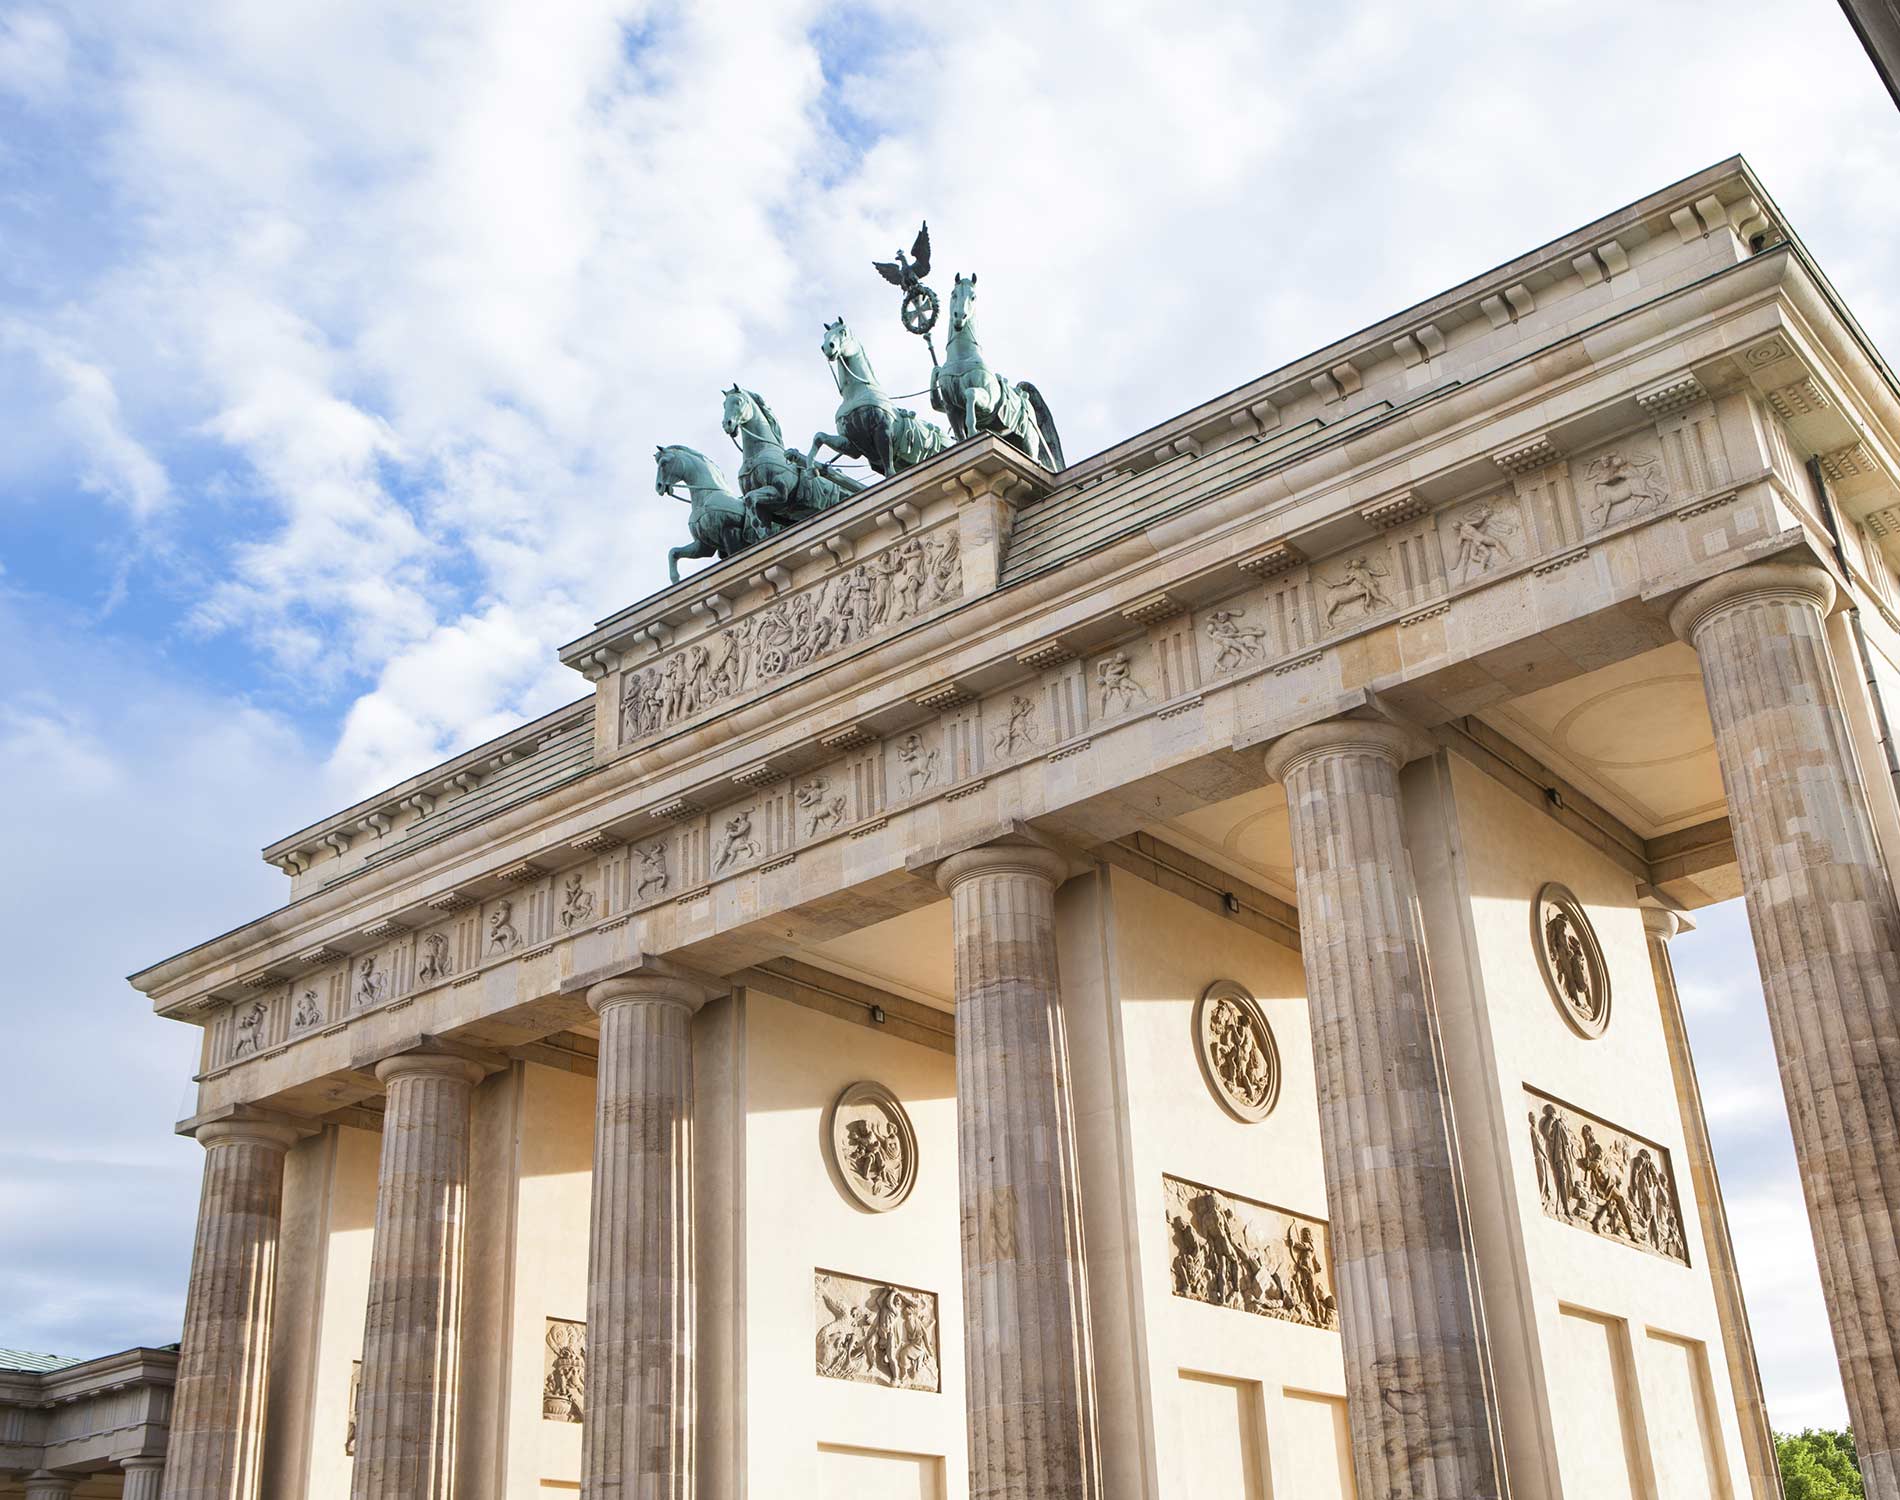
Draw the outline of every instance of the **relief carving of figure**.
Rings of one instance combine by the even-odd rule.
[[[1339,580],[1324,582],[1328,592],[1326,618],[1329,624],[1343,607],[1357,605],[1363,614],[1369,615],[1376,609],[1390,608],[1391,604],[1378,582],[1388,576],[1387,570],[1362,555],[1348,560]]]
[[[958,532],[952,528],[943,531],[937,537],[926,544],[926,559],[930,580],[930,590],[933,602],[956,597],[961,594],[960,541]]]
[[[1278,1088],[1278,1063],[1273,1044],[1256,1009],[1243,1003],[1235,995],[1209,992],[1202,1022],[1206,1060],[1218,1086],[1243,1118],[1261,1119],[1272,1107]]]
[[[1226,672],[1236,669],[1247,661],[1263,656],[1266,631],[1262,628],[1242,623],[1243,612],[1233,608],[1221,608],[1209,612],[1205,620],[1205,632],[1216,647],[1215,672]]]
[[[1648,511],[1663,501],[1667,493],[1661,474],[1660,460],[1613,450],[1601,455],[1590,463],[1586,471],[1594,482],[1594,500],[1591,507],[1591,522],[1598,529],[1611,525],[1612,521]]]
[[[821,1376],[876,1384],[898,1389],[936,1391],[940,1387],[937,1299],[931,1294],[819,1271],[815,1274],[814,1294],[820,1320],[816,1338],[816,1371]]]
[[[1578,1033],[1586,1037],[1599,1037],[1607,1028],[1610,1018],[1610,993],[1609,974],[1587,914],[1569,889],[1553,882],[1541,887],[1532,909],[1534,947],[1548,989],[1561,1014]]]
[[[453,972],[454,964],[451,956],[449,936],[441,932],[432,932],[423,937],[424,955],[417,971],[418,981],[436,981],[449,977]]]
[[[736,862],[745,859],[759,859],[762,853],[753,831],[753,810],[748,808],[740,811],[728,818],[725,824],[720,851],[715,862],[715,871],[723,871]]]
[[[795,790],[795,798],[806,825],[805,834],[808,839],[816,837],[820,830],[827,827],[835,829],[843,825],[847,799],[841,794],[829,795],[829,778],[819,774],[799,785]]]
[[[544,1384],[543,1413],[546,1419],[580,1423],[585,1417],[586,1382],[586,1327],[580,1323],[549,1318],[546,1339],[548,1350]]]
[[[903,767],[908,793],[914,795],[934,783],[939,751],[934,748],[926,748],[919,734],[911,733],[897,747],[897,757]]]
[[[263,1024],[268,1014],[268,1008],[262,1000],[256,1002],[238,1018],[235,1039],[232,1049],[233,1058],[256,1053],[260,1048],[263,1035]]]
[[[848,1122],[844,1165],[873,1196],[880,1197],[896,1192],[904,1176],[903,1147],[897,1127],[891,1121],[861,1120]]]
[[[355,991],[356,1004],[360,1007],[376,1004],[383,1000],[387,993],[387,976],[378,968],[376,956],[372,954],[364,957],[359,963]]]
[[[1007,722],[996,731],[992,743],[997,755],[1010,755],[1022,748],[1034,747],[1039,743],[1034,721],[1035,705],[1032,699],[1019,694],[1012,695]]]
[[[1467,509],[1453,528],[1459,547],[1456,566],[1464,580],[1488,572],[1501,562],[1512,561],[1513,552],[1505,539],[1516,533],[1516,524],[1511,515],[1488,502],[1482,502]]]
[[[1100,714],[1105,718],[1111,714],[1131,711],[1135,706],[1136,698],[1146,700],[1148,695],[1133,675],[1130,658],[1125,651],[1117,651],[1098,663],[1097,672],[1101,705]]]
[[[1566,911],[1558,910],[1551,914],[1546,923],[1546,942],[1553,970],[1563,992],[1573,1009],[1587,1019],[1595,1019],[1597,1012],[1597,1000],[1593,993],[1592,978],[1582,940]]]
[[[596,897],[594,892],[586,888],[583,875],[576,871],[567,880],[564,887],[563,904],[560,914],[560,920],[564,929],[570,930],[590,924],[594,920],[596,908]]]
[[[491,914],[489,924],[489,952],[493,954],[509,952],[520,948],[523,941],[512,920],[512,900],[501,899]]]
[[[305,988],[300,997],[293,1018],[293,1026],[300,1030],[319,1025],[323,1018],[322,1008],[315,989]]]
[[[636,899],[644,899],[650,891],[664,892],[669,888],[670,878],[666,861],[666,845],[664,840],[658,840],[651,844],[638,847],[641,865],[636,891]]]
[[[1541,1204],[1549,1216],[1605,1237],[1687,1263],[1688,1257],[1679,1208],[1664,1151],[1599,1120],[1587,1119],[1566,1107],[1548,1101],[1530,1117]]]
[[[1174,1295],[1233,1309],[1329,1329],[1338,1328],[1336,1300],[1327,1285],[1329,1275],[1319,1226],[1297,1215],[1173,1177],[1165,1177]]]

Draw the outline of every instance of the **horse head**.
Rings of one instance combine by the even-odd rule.
[[[862,347],[846,324],[841,314],[837,319],[825,325],[821,351],[828,361],[848,360],[855,355],[862,352]]]
[[[971,304],[974,300],[977,278],[975,272],[966,277],[959,273],[955,279],[949,302],[950,323],[953,331],[962,332],[969,322]]]
[[[723,392],[724,400],[722,415],[722,427],[728,436],[736,436],[754,414],[754,409],[747,393],[735,384]]]

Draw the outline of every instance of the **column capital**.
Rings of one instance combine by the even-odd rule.
[[[55,1500],[72,1495],[80,1483],[79,1476],[65,1475],[42,1469],[26,1475],[24,1483],[28,1500]]]
[[[137,1455],[118,1460],[120,1467],[127,1472],[138,1470],[163,1470],[167,1459],[162,1455]]]
[[[1833,578],[1821,567],[1810,563],[1761,562],[1726,572],[1692,587],[1670,608],[1669,623],[1678,637],[1694,646],[1700,627],[1715,614],[1731,607],[1767,598],[1809,604],[1825,617],[1832,609],[1837,593]]]
[[[387,1057],[377,1062],[374,1069],[377,1079],[387,1087],[399,1077],[421,1075],[439,1076],[462,1080],[472,1085],[479,1082],[493,1070],[488,1064],[458,1054],[429,1050],[413,1050]]]
[[[654,1004],[677,1005],[694,1014],[713,997],[714,990],[694,979],[658,972],[635,972],[599,981],[587,987],[584,998],[587,1004],[597,1015],[618,1004]]]
[[[1431,741],[1419,730],[1383,719],[1335,718],[1293,730],[1271,743],[1264,752],[1267,772],[1272,779],[1283,782],[1298,765],[1321,756],[1344,754],[1372,754],[1387,759],[1395,769],[1432,751]]]
[[[989,875],[1026,875],[1046,880],[1052,889],[1067,879],[1071,872],[1071,861],[1061,852],[1037,843],[999,841],[954,853],[943,860],[934,870],[934,878],[945,893],[953,893],[957,887],[972,878]]]
[[[221,1119],[199,1125],[189,1133],[207,1150],[223,1145],[247,1145],[260,1146],[282,1153],[313,1132],[308,1129],[275,1122],[239,1119]]]
[[[1643,905],[1641,911],[1646,933],[1666,943],[1685,930],[1690,930],[1692,925],[1674,910],[1657,906]]]

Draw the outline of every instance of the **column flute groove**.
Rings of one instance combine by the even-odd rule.
[[[200,1127],[195,1135],[207,1152],[169,1439],[169,1456],[162,1492],[164,1500],[258,1500],[267,1389],[276,1254],[281,1220],[285,1152],[300,1133],[286,1126],[223,1120]]]
[[[996,844],[952,855],[936,876],[953,901],[957,1044],[958,1129],[971,1500],[1101,1500],[1101,1480],[1071,1090],[1056,957],[1054,891],[1068,869],[1062,857],[1038,845]]]
[[[1398,771],[1415,750],[1415,736],[1395,724],[1337,719],[1294,732],[1269,747],[1268,771],[1286,784],[1317,1085],[1357,1491],[1364,1500],[1495,1500],[1504,1492],[1496,1409],[1483,1346],[1476,1276],[1464,1214],[1449,1095],[1437,1039],[1411,867],[1403,836]]]
[[[696,1292],[693,1261],[691,1120],[693,1108],[692,1017],[709,992],[690,981],[659,973],[625,975],[592,986],[586,998],[600,1018],[593,1201],[591,1210],[588,1311],[588,1399],[583,1431],[582,1500],[695,1500]]]
[[[1723,574],[1690,590],[1671,611],[1671,625],[1698,652],[1761,974],[1828,1310],[1868,1497],[1900,1498],[1900,1092],[1900,906],[1876,842],[1872,813],[1859,773],[1824,630],[1836,589],[1827,572],[1809,565],[1770,562]]]
[[[486,1070],[478,1063],[442,1053],[412,1052],[383,1060],[375,1068],[386,1098],[358,1407],[357,1444],[351,1483],[352,1500],[449,1500],[453,1486],[462,1287],[472,1091]]]

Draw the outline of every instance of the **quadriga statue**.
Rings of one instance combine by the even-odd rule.
[[[825,327],[821,350],[826,357],[841,398],[835,414],[837,433],[816,432],[808,456],[815,460],[822,445],[847,456],[865,459],[878,474],[886,477],[918,464],[951,445],[951,437],[935,424],[919,419],[914,411],[894,407],[881,386],[862,347],[841,316]]]
[[[739,443],[741,454],[739,479],[745,501],[772,533],[838,505],[864,488],[863,483],[785,446],[781,426],[762,396],[734,385],[724,393],[722,428]]]
[[[656,493],[689,503],[688,528],[692,538],[689,544],[671,549],[667,558],[671,582],[680,583],[679,561],[683,558],[728,558],[770,534],[756,512],[735,492],[720,467],[698,450],[681,445],[656,446]]]
[[[1053,472],[1066,466],[1052,415],[1038,389],[1027,381],[1011,382],[993,371],[985,361],[971,312],[978,278],[957,274],[949,302],[950,326],[944,359],[932,372],[932,404],[945,412],[959,441],[985,431],[996,433]]]

